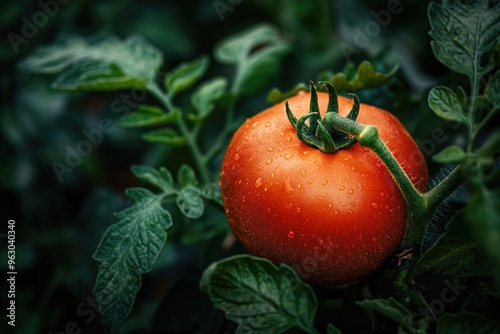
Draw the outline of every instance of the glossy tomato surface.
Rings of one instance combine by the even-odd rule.
[[[276,264],[285,263],[293,267],[303,280],[313,285],[332,286],[355,281],[373,272],[392,254],[396,251],[404,235],[407,214],[405,200],[392,177],[375,153],[357,143],[346,149],[327,154],[305,144],[299,140],[285,113],[284,101],[246,120],[234,135],[227,149],[222,166],[220,182],[224,205],[231,228],[251,254],[269,259]],[[417,188],[424,191],[428,176],[425,160],[417,145],[397,118],[384,110],[361,103],[358,123],[376,125],[382,139],[393,153]],[[290,108],[297,118],[309,112],[310,93],[301,92],[289,99]],[[339,114],[345,117],[352,107],[353,101],[339,96]],[[318,93],[319,106],[322,113],[326,110],[329,96],[325,93]]]

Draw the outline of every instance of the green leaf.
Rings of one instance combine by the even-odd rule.
[[[104,325],[108,332],[116,333],[120,325],[130,312],[136,296],[141,286],[141,275],[150,271],[166,241],[167,234],[166,230],[171,226],[172,222],[170,214],[162,208],[161,203],[164,194],[156,195],[143,188],[133,188],[125,191],[135,204],[115,215],[120,220],[106,231],[93,257],[101,263],[94,290],[103,320]]]
[[[142,135],[142,139],[149,142],[161,143],[170,145],[175,146],[181,146],[185,145],[187,141],[185,137],[180,136],[175,130],[168,128],[166,129],[162,129],[150,131]]]
[[[223,206],[222,197],[219,185],[216,183],[207,183],[202,189],[202,196],[207,199],[213,201],[221,206]]]
[[[429,33],[432,38],[431,45],[437,59],[453,71],[466,75],[471,79],[478,74],[482,76],[491,70],[495,64],[492,57],[484,58],[494,47],[500,32],[500,4],[488,0],[463,2],[444,1],[442,5],[434,2],[429,5],[428,14],[432,29]]]
[[[447,226],[446,230],[439,238],[434,245],[425,252],[415,265],[411,274],[414,276],[423,274],[429,272],[442,275],[447,275],[459,277],[472,277],[488,275],[491,273],[491,267],[480,244],[474,240],[467,225],[465,223],[464,211],[460,210],[450,221]]]
[[[170,173],[166,168],[162,167],[158,170],[154,168],[149,166],[139,165],[135,165],[131,167],[132,173],[139,179],[164,191],[165,194],[173,193],[174,190],[173,185],[173,181],[172,177]]]
[[[194,171],[191,167],[185,164],[182,164],[179,169],[177,177],[178,181],[181,186],[182,187],[186,187],[192,185],[197,185],[198,183],[195,172]]]
[[[437,324],[437,334],[450,334],[463,333],[486,334],[496,334],[500,333],[500,326],[498,323],[488,320],[480,315],[468,312],[463,312],[456,314],[447,313],[439,317]]]
[[[251,94],[268,82],[271,77],[279,70],[281,58],[289,51],[288,45],[278,33],[275,28],[267,24],[259,24],[239,33],[222,40],[215,48],[214,54],[217,60],[224,64],[233,64],[237,66],[236,76],[233,85],[233,91],[238,95],[242,95]]]
[[[267,101],[271,104],[276,104],[288,98],[297,94],[297,92],[301,91],[301,90],[305,91],[309,91],[309,86],[304,83],[297,83],[293,88],[286,92],[282,92],[277,88],[272,89],[269,93],[267,97]]]
[[[22,70],[39,73],[57,73],[62,72],[53,84],[54,88],[68,91],[91,90],[116,90],[132,88],[145,88],[148,82],[153,82],[163,61],[162,54],[138,35],[133,35],[124,40],[120,40],[115,37],[109,37],[100,39],[88,40],[76,37],[66,39],[60,43],[39,47],[34,53],[23,60],[18,65]]]
[[[376,87],[382,85],[395,75],[399,68],[399,64],[396,64],[389,72],[385,73],[377,72],[371,63],[367,61],[362,61],[356,70],[356,68],[354,64],[350,62],[346,64],[343,72],[332,74],[324,73],[320,75],[320,81],[326,81],[331,83],[338,92],[353,92]]]
[[[119,119],[116,123],[118,126],[130,128],[133,127],[137,127],[154,126],[173,123],[178,120],[181,114],[179,110],[175,109],[168,113],[167,113],[161,108],[156,106],[141,104],[138,109],[127,115]]]
[[[454,145],[447,147],[432,157],[433,161],[443,164],[454,163],[458,163],[464,160],[467,156],[463,149],[455,145]]]
[[[490,79],[484,91],[484,94],[486,98],[491,105],[491,106],[496,108],[500,108],[500,71],[497,71]]]
[[[195,114],[188,114],[189,118],[195,121],[199,121],[205,119],[211,113],[215,106],[216,101],[223,96],[225,89],[227,85],[227,80],[221,77],[217,77],[200,85],[195,92],[191,95],[191,103],[196,112]]]
[[[180,92],[189,88],[197,82],[205,73],[207,69],[209,64],[209,60],[208,56],[204,55],[192,61],[188,62],[184,62],[179,65],[166,75],[165,80],[165,88],[171,92],[172,96]]]
[[[416,329],[412,325],[412,316],[409,310],[395,299],[391,297],[387,299],[379,299],[359,301],[355,303],[369,310],[373,310],[377,311],[381,313],[390,319],[401,325],[405,329],[411,333],[418,333],[422,332]]]
[[[205,208],[203,198],[201,197],[200,190],[194,186],[188,186],[180,190],[177,197],[176,201],[178,206],[181,211],[187,218],[194,219],[201,217],[203,213]]]
[[[246,255],[239,255],[213,263],[203,274],[200,286],[201,290],[208,293],[215,306],[225,312],[227,319],[238,323],[237,333],[250,333],[271,334],[282,333],[294,327],[298,327],[306,332],[315,333],[313,322],[316,313],[317,303],[315,295],[310,287],[302,282],[291,268],[283,264],[278,268],[268,260]]]
[[[432,88],[429,94],[428,99],[428,103],[431,109],[440,117],[446,120],[461,122],[467,124],[468,122],[466,117],[464,108],[458,99],[456,94],[452,90],[447,87],[442,86]]]

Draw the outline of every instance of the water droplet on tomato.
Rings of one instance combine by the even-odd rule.
[[[376,238],[372,238],[372,241],[375,242],[378,240]]]
[[[301,190],[302,188],[302,186],[299,182],[297,185],[297,189]]]
[[[313,180],[311,179],[307,179],[307,183],[310,184],[312,184]]]
[[[231,168],[233,171],[236,169],[236,165],[232,165]]]
[[[322,239],[320,239],[319,242],[320,245],[324,244],[324,240]]]
[[[306,176],[306,171],[304,170],[302,170],[301,173],[302,176]]]
[[[268,188],[266,187],[265,186],[264,191],[268,191]]]
[[[269,128],[271,125],[271,121],[270,123],[269,121],[265,123],[265,127]]]
[[[258,188],[262,185],[263,181],[262,178],[258,178],[255,182],[255,187]]]
[[[294,233],[295,232],[291,231],[288,233],[288,238],[293,239],[294,237]]]
[[[333,204],[329,202],[328,204],[327,202],[327,206],[330,208],[333,208]]]
[[[254,128],[254,129],[260,125],[260,121],[257,121],[252,124],[252,128]]]
[[[280,170],[280,173],[284,173],[284,169],[282,167]]]
[[[353,210],[349,209],[348,212],[348,214],[353,214]]]
[[[274,150],[272,147],[268,147],[267,146],[266,151],[271,152],[275,151]]]
[[[285,137],[288,142],[292,141],[293,137],[290,135],[288,135]]]
[[[341,191],[345,189],[345,186],[341,186],[340,185],[339,190],[341,190]]]
[[[269,160],[268,158],[265,162],[266,165],[270,165],[273,161],[273,160],[271,157]]]
[[[353,194],[354,192],[354,190],[353,189],[349,189],[348,192],[348,194]]]
[[[322,184],[323,185],[327,185],[328,184],[328,180],[327,179],[323,179]]]
[[[353,202],[352,202],[349,204],[353,207],[355,207],[355,203]]]
[[[371,204],[373,208],[377,208],[378,206],[378,204],[373,202],[372,204]]]
[[[236,153],[234,157],[234,161],[235,159],[236,161],[240,159],[240,157],[239,153]]]
[[[286,193],[289,194],[292,192],[293,192],[293,188],[291,184],[290,185],[290,180],[288,177],[285,181],[284,185]]]
[[[292,158],[293,156],[293,154],[286,154],[285,157],[286,160],[288,160]]]
[[[300,207],[296,207],[296,212],[299,213],[302,211]]]
[[[242,198],[242,202],[245,202],[246,198],[246,196],[243,196]]]
[[[338,215],[339,213],[338,209],[337,211],[336,209],[334,212],[335,215]]]

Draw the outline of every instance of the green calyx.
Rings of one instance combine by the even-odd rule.
[[[327,89],[329,97],[328,106],[324,118],[321,118],[318,102],[317,91],[312,81],[310,83],[311,96],[310,105],[310,112],[299,119],[295,117],[290,109],[288,101],[286,101],[286,112],[289,120],[296,130],[297,135],[300,140],[306,144],[317,148],[323,152],[328,153],[334,153],[340,149],[344,149],[350,146],[356,142],[356,138],[349,133],[344,126],[339,126],[339,119],[342,124],[342,119],[349,120],[351,124],[356,121],[359,111],[360,103],[356,95],[350,94],[354,100],[354,104],[347,117],[341,117],[338,113],[338,98],[337,93],[333,85],[328,82],[319,81],[319,83],[325,85]],[[333,118],[337,121],[332,122]],[[309,120],[308,124],[305,123]]]

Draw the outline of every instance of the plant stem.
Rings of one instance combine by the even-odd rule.
[[[181,115],[176,123],[181,133],[181,135],[185,137],[187,141],[187,144],[191,152],[196,165],[200,174],[202,180],[205,184],[210,182],[210,178],[208,172],[207,164],[206,160],[201,152],[198,147],[196,139],[198,130],[194,131],[190,131]],[[150,83],[146,89],[159,100],[167,110],[174,110],[175,108],[171,100],[171,96],[169,94],[165,94],[156,83]]]
[[[233,95],[230,101],[226,115],[225,126],[224,124],[223,130],[218,137],[216,141],[210,150],[206,153],[205,157],[206,163],[213,159],[221,150],[227,137],[232,130],[231,125],[234,113],[234,109],[236,100]]]

